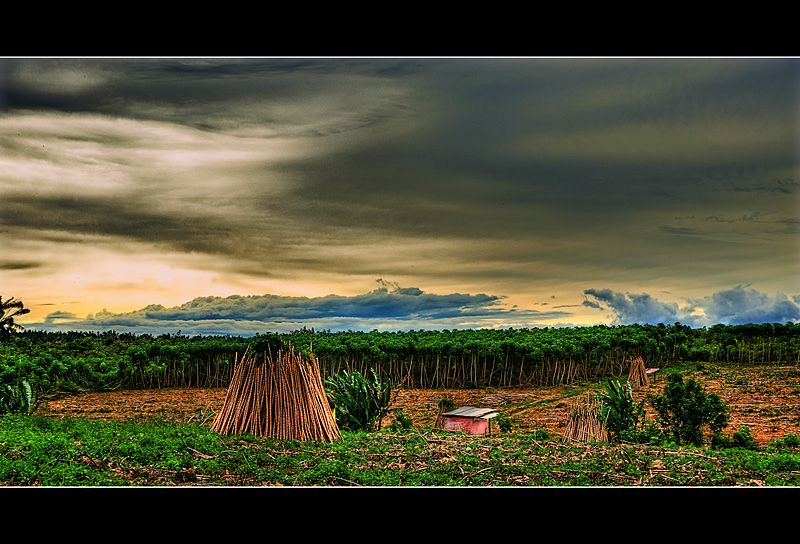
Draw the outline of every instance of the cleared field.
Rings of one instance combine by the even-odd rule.
[[[734,432],[746,424],[759,445],[764,445],[789,433],[800,435],[800,369],[796,366],[730,367],[720,365],[704,364],[701,369],[683,373],[704,385],[707,392],[718,394],[729,407],[731,416],[726,432]],[[563,435],[570,405],[574,396],[599,384],[519,388],[431,389],[399,389],[391,407],[401,409],[412,418],[416,428],[432,427],[438,412],[438,402],[445,397],[454,400],[457,406],[493,407],[513,419],[516,429],[523,431],[546,430],[554,437]],[[160,418],[185,422],[199,422],[210,425],[216,413],[221,409],[226,393],[226,388],[174,388],[154,390],[130,390],[72,395],[41,402],[37,412],[51,417],[79,417],[89,419],[114,420]],[[665,380],[660,376],[648,388],[634,391],[635,398],[640,401],[649,393],[660,393]],[[647,419],[655,418],[648,405]],[[492,433],[500,432],[495,424]],[[388,417],[384,424],[391,423]]]

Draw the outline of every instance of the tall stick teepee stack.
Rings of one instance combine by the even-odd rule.
[[[649,386],[649,379],[647,375],[644,363],[642,357],[637,357],[631,361],[628,379],[628,381],[633,388],[645,387]]]
[[[223,406],[212,424],[212,431],[222,434],[250,433],[257,436],[268,436],[281,439],[308,440],[331,442],[340,437],[340,432],[328,403],[321,378],[317,360],[312,356],[307,362],[291,348],[287,351],[279,350],[274,358],[271,351],[266,351],[262,360],[246,352],[236,364]]]

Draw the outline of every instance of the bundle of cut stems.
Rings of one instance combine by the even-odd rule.
[[[649,386],[649,379],[647,375],[644,363],[642,357],[637,357],[631,361],[628,379],[628,381],[633,388],[645,387]]]
[[[576,398],[572,405],[564,435],[564,440],[569,440],[591,442],[604,442],[608,440],[607,432],[601,418],[601,409],[602,403],[596,395],[588,394],[583,394]]]
[[[274,356],[271,351],[266,351],[262,360],[246,352],[236,364],[223,406],[212,424],[212,431],[222,434],[250,434],[290,440],[332,442],[340,437],[340,432],[327,400],[320,374],[318,361],[312,356],[306,361],[291,348],[288,352],[281,350]]]

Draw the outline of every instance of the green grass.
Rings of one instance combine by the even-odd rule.
[[[430,430],[404,432],[344,432],[341,439],[333,443],[287,441],[243,435],[225,436],[210,432],[209,427],[156,420],[144,423],[45,418],[40,416],[0,415],[0,486],[153,486],[184,485],[217,486],[589,486],[726,486],[743,485],[800,486],[800,447],[781,443],[758,450],[692,448],[671,446],[564,443],[559,438],[543,440],[538,435],[519,433],[482,437]]]

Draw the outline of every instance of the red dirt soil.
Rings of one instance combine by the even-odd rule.
[[[689,375],[702,384],[707,392],[718,394],[730,408],[730,422],[724,432],[731,434],[746,425],[756,442],[762,446],[789,433],[800,435],[800,369],[796,365],[779,367],[715,368],[710,371],[694,372]],[[552,386],[554,387],[398,390],[391,409],[399,408],[412,419],[415,427],[432,427],[438,413],[439,400],[451,398],[456,406],[492,407],[512,419],[515,430],[530,431],[545,429],[553,438],[563,436],[571,406],[576,394],[588,389],[584,386]],[[39,403],[36,413],[50,417],[79,417],[87,419],[124,421],[155,418],[210,425],[225,401],[226,389],[191,389],[138,390],[79,394],[50,399]],[[648,393],[660,393],[666,380],[656,377],[647,388],[636,390],[633,397],[643,400]],[[648,420],[655,421],[655,416],[646,402]],[[498,425],[492,425],[492,434],[499,433]],[[383,421],[386,426],[394,418],[390,416]]]

